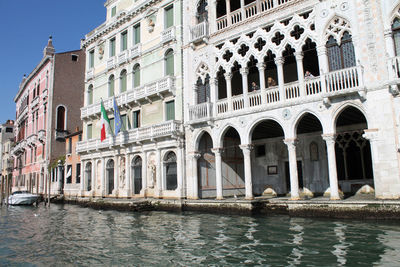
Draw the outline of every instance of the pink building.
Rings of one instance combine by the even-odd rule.
[[[62,188],[62,177],[57,178],[54,168],[59,160],[65,156],[65,136],[72,132],[77,127],[81,127],[80,108],[83,104],[83,98],[85,55],[81,50],[59,53],[55,53],[51,36],[44,50],[42,60],[28,76],[24,76],[14,100],[16,104],[16,119],[15,126],[16,144],[12,151],[15,161],[13,175],[13,190],[29,190],[35,193],[43,193],[47,188],[46,178],[51,178],[51,189],[54,194]]]

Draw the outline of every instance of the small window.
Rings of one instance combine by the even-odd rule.
[[[111,57],[115,56],[115,45],[116,39],[114,38],[110,40],[109,51],[109,56]]]
[[[127,74],[126,70],[123,70],[120,75],[120,91],[121,93],[126,91],[127,89]]]
[[[78,55],[72,54],[71,56],[71,60],[76,62],[77,60],[78,62]]]
[[[88,124],[87,127],[87,131],[86,135],[87,139],[88,140],[92,139],[92,124]]]
[[[66,181],[67,184],[71,184],[72,182],[72,165],[67,165]]]
[[[91,50],[89,53],[89,68],[93,68],[94,66],[94,50]]]
[[[127,130],[131,128],[129,117],[125,114],[123,115],[121,115],[122,127],[123,130]]]
[[[125,51],[127,48],[127,31],[126,31],[122,33],[121,36],[121,51]]]
[[[78,163],[76,165],[76,179],[75,183],[79,184],[80,183],[81,169],[81,165],[82,164]]]
[[[173,22],[174,17],[172,16],[174,16],[173,11],[173,5],[170,6],[166,8],[165,9],[165,29],[167,29],[173,26],[174,23]]]
[[[166,119],[167,121],[172,120],[176,119],[175,118],[175,105],[174,101],[169,101],[171,102],[166,102]]]
[[[68,141],[68,152],[66,153],[71,154],[72,152],[72,138],[69,138]]]
[[[173,50],[168,50],[165,55],[165,74],[166,76],[170,75],[173,76],[174,74],[174,54]]]
[[[138,63],[133,69],[133,87],[135,88],[140,86],[140,66]]]
[[[93,103],[93,85],[90,85],[88,89],[88,105],[94,104]]]
[[[139,128],[141,123],[140,122],[140,110],[136,110],[138,111],[134,111],[132,115],[133,119],[132,117],[133,121],[133,128]]]
[[[135,45],[140,43],[141,39],[140,41],[141,34],[140,36],[140,23],[134,26],[134,43]]]
[[[78,138],[79,142],[82,141],[82,133],[81,135],[80,133]]]
[[[266,155],[265,147],[264,143],[263,145],[258,145],[255,147],[256,157],[262,157]]]
[[[11,128],[7,127],[6,129],[6,133],[12,133],[13,132],[13,128]],[[0,131],[1,133],[1,128]]]
[[[114,6],[113,8],[112,6],[111,13],[111,17],[114,17],[116,14],[116,6]]]

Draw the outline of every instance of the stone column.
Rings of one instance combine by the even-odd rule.
[[[249,74],[248,68],[242,68],[240,69],[240,73],[242,76],[242,83],[243,91],[244,105],[245,107],[249,107],[248,89],[248,72]]]
[[[114,163],[114,189],[112,193],[116,196],[120,195],[119,194],[119,182],[120,164],[120,160],[121,156],[115,156],[113,157]]]
[[[259,82],[260,82],[259,86],[260,90],[265,90],[266,86],[264,85],[266,85],[265,80],[265,63],[261,62],[259,63],[257,63],[257,67],[259,72]]]
[[[245,8],[245,4],[244,0],[240,0],[241,6],[241,10],[242,20],[245,20],[246,18],[246,14],[245,10],[244,6]]]
[[[217,0],[212,0],[211,3],[211,8],[208,9],[209,20],[210,26],[211,31],[210,34],[216,32],[217,30],[217,15],[216,11],[217,7]]]
[[[105,197],[106,195],[106,184],[105,167],[105,159],[103,158],[101,158],[101,183],[102,181],[101,188],[101,193],[102,197]],[[97,170],[97,165],[96,168]]]
[[[322,137],[325,141],[327,146],[328,170],[329,175],[330,191],[330,199],[333,200],[340,200],[340,198],[338,186],[337,169],[336,164],[335,143],[336,137],[334,134],[323,134]]]
[[[297,168],[297,161],[296,150],[297,140],[295,139],[285,139],[284,142],[288,147],[289,164],[290,178],[291,198],[291,200],[300,200],[299,193],[298,175]]]
[[[140,193],[143,197],[146,197],[147,181],[147,152],[145,151],[143,152],[142,165],[142,189]]]
[[[210,117],[213,117],[216,113],[216,103],[218,99],[218,80],[215,78],[211,78],[209,79],[210,87],[210,101],[212,104],[212,114],[210,114]]]
[[[184,184],[183,169],[185,165],[183,161],[184,160],[183,153],[184,148],[183,143],[179,141],[177,152],[177,185],[178,197],[180,198],[184,197],[183,191],[184,187]]]
[[[322,46],[318,46],[317,49],[318,60],[320,71],[320,75],[323,74],[325,74],[329,72],[329,66],[327,54],[327,50],[325,45],[320,45]]]
[[[193,86],[193,90],[194,94],[193,95],[194,97],[193,101],[193,105],[199,104],[198,103],[198,88],[197,84],[195,84]]]
[[[303,52],[296,52],[295,54],[297,69],[298,80],[299,84],[300,94],[301,97],[305,97],[306,93],[305,95],[304,77],[303,60]]]
[[[233,23],[231,23],[230,8],[230,0],[226,0],[226,10],[227,14],[226,15],[227,19],[227,23],[228,27]]]
[[[386,50],[389,58],[395,57],[396,55],[394,47],[393,37],[392,33],[393,34],[391,29],[386,29],[385,31],[384,29],[384,34],[386,45]]]
[[[223,148],[213,148],[212,151],[215,155],[216,179],[216,193],[217,197],[215,197],[219,200],[223,199],[223,189],[222,170],[222,157],[221,153],[223,152]]]
[[[382,159],[379,158],[378,148],[379,136],[378,129],[365,129],[364,132],[363,137],[369,141],[370,143],[371,154],[373,174],[374,185],[375,193],[375,197],[379,198],[383,197],[379,195],[383,192],[383,193],[387,193],[381,189],[384,185],[384,181],[382,181],[382,175],[381,175],[376,171],[378,168],[374,167],[378,164],[382,164]]]
[[[226,81],[227,98],[228,104],[228,110],[231,111],[233,110],[232,101],[232,88],[231,84],[232,74],[230,73],[226,73],[224,74]]]
[[[130,197],[132,195],[132,191],[131,170],[130,166],[131,158],[130,154],[126,153],[125,156],[125,171],[126,193],[126,197]]]
[[[161,198],[161,193],[164,189],[162,181],[162,176],[161,174],[162,170],[161,157],[161,153],[160,149],[157,148],[156,153],[156,185],[154,188],[155,192],[154,193],[155,197]]]
[[[251,159],[251,152],[253,148],[254,147],[250,144],[245,144],[247,145],[240,145],[241,150],[242,149],[244,157],[244,164],[245,184],[245,198],[248,199],[252,199],[254,198],[253,193],[252,182],[252,178]]]
[[[60,161],[58,161],[57,172],[57,191],[58,191],[57,193],[61,194],[62,192],[62,187],[63,187],[61,179],[62,179],[63,167],[62,162]],[[30,178],[31,182],[30,180],[30,185],[32,185],[32,181]]]
[[[85,182],[86,176],[86,167],[85,169],[86,162],[82,160],[81,163],[81,173],[80,190],[80,195],[82,196],[84,189]],[[83,170],[85,171],[82,171]]]
[[[275,59],[275,63],[277,67],[278,80],[280,99],[280,101],[285,101],[286,98],[284,88],[284,74],[283,69],[284,59],[283,57],[279,57]]]
[[[198,175],[198,160],[201,156],[202,155],[198,152],[196,151],[188,154],[191,161],[192,168],[192,176],[191,174],[192,182],[192,199],[199,199],[199,179],[200,177]]]

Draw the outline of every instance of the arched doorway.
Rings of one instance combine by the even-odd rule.
[[[107,186],[108,184],[107,190],[107,194],[110,195],[113,193],[114,187],[114,159],[113,161],[112,159],[107,162],[106,168],[107,182],[108,180]]]
[[[252,131],[251,136],[252,143],[254,146],[254,152],[251,156],[253,185],[253,194],[257,196],[262,194],[266,188],[271,188],[279,194],[284,194],[290,191],[290,182],[286,181],[284,175],[284,165],[286,152],[287,150],[285,145],[282,140],[284,139],[284,132],[280,124],[273,120],[264,120],[257,124]]]
[[[325,145],[325,142],[322,138],[323,128],[318,118],[314,115],[310,113],[305,113],[297,123],[296,134],[298,142],[296,146],[299,189],[306,188],[317,194],[323,194],[325,190],[329,187],[329,181],[327,157]],[[286,171],[289,176],[289,164],[287,162]]]
[[[361,111],[353,106],[349,106],[341,111],[336,120],[336,142],[335,146],[337,170],[339,185],[344,193],[354,194],[359,188],[366,184],[370,185],[372,188],[374,184],[373,177],[372,161],[371,154],[370,142],[362,136],[365,129],[368,129],[367,120]]]
[[[90,162],[86,164],[85,171],[86,185],[86,189],[87,191],[91,191],[92,189],[92,165]]]
[[[198,151],[201,155],[197,162],[198,177],[199,195],[200,198],[216,198],[216,182],[215,161],[215,157],[211,150],[213,148],[213,144],[211,136],[206,132],[202,136],[199,142]]]
[[[222,139],[223,143],[222,164],[222,180],[223,196],[244,195],[245,193],[244,164],[244,159],[242,151],[240,147],[241,142],[239,133],[232,127],[229,127],[226,131]]]
[[[176,155],[175,153],[171,151],[172,152],[167,153],[165,157],[164,158],[164,171],[166,182],[166,190],[176,190],[177,188],[177,168]]]
[[[141,157],[137,156],[132,161],[131,166],[132,170],[131,172],[133,176],[133,190],[134,194],[140,194],[140,192],[142,188],[142,161]]]

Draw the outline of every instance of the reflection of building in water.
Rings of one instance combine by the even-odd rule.
[[[377,6],[368,1],[359,7],[355,1],[325,1],[225,0],[221,1],[191,0],[184,3],[184,20],[189,30],[184,36],[184,45],[185,117],[187,126],[185,133],[186,147],[189,156],[186,164],[187,182],[187,194],[189,198],[222,198],[227,196],[244,195],[249,199],[262,194],[266,188],[271,188],[279,194],[291,193],[292,199],[297,199],[302,189],[309,189],[315,194],[330,192],[331,199],[339,199],[340,190],[349,194],[355,193],[362,185],[374,186],[376,198],[398,198],[400,194],[399,170],[397,149],[399,141],[397,119],[400,115],[397,84],[400,80],[400,48],[397,41],[400,35],[399,1],[380,1]],[[253,81],[261,90],[252,90]]]
[[[337,260],[338,266],[342,266],[346,265],[346,260],[347,250],[350,244],[346,243],[346,238],[345,234],[347,227],[347,226],[342,224],[336,223],[336,226],[334,227],[334,231],[337,238],[338,244],[334,245],[334,249],[336,249],[331,253],[334,254],[337,258]]]

